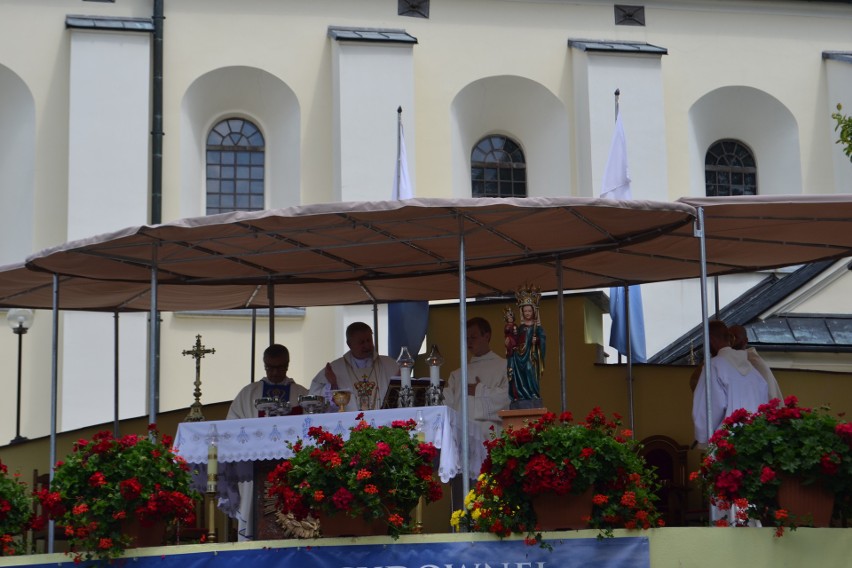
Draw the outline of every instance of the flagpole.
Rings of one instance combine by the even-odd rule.
[[[401,180],[401,170],[402,166],[401,157],[401,143],[402,145],[401,134],[402,130],[401,125],[401,120],[402,108],[400,104],[397,110],[398,115],[397,136],[397,153],[395,182],[394,186],[398,193],[392,197],[395,199],[400,199],[399,191]]]
[[[623,285],[624,305],[624,321],[626,328],[626,335],[627,367],[628,394],[629,410],[629,423],[631,432],[635,431],[634,412],[633,372],[632,365],[633,361],[631,329],[630,312],[630,300],[629,285]],[[617,88],[614,93],[615,120],[618,121],[620,89]]]

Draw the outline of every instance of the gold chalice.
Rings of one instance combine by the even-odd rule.
[[[348,404],[351,398],[351,392],[347,390],[337,390],[332,393],[332,399],[335,404],[339,407],[339,412],[345,412]]]

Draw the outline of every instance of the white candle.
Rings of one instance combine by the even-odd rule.
[[[438,386],[440,383],[440,367],[436,365],[432,365],[434,366],[430,366],[430,384],[433,386]]]
[[[217,489],[218,459],[218,452],[216,443],[211,443],[208,447],[207,478],[207,493],[215,493]]]
[[[401,386],[404,388],[411,388],[411,367],[403,367],[400,369],[401,375]]]

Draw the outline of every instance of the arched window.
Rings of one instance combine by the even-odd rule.
[[[711,146],[707,152],[705,159],[705,180],[707,196],[730,196],[757,195],[756,166],[754,156],[750,149],[741,142],[729,139],[718,141]]]
[[[265,144],[263,136],[257,127],[250,121],[238,118],[228,118],[215,125],[211,130],[207,138],[206,151],[206,214],[212,214],[235,211],[255,211],[264,209],[264,180]]]
[[[500,135],[489,135],[480,140],[474,147],[471,156],[472,197],[527,197],[526,180],[526,166],[524,154],[518,143],[507,137]]]

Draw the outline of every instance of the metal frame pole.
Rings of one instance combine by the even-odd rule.
[[[459,389],[461,398],[460,402],[462,427],[461,453],[462,465],[462,488],[463,498],[467,495],[470,489],[469,438],[467,387],[468,383],[468,365],[466,330],[467,332],[466,287],[466,272],[464,226],[463,218],[459,216],[459,319],[460,341],[461,385]]]
[[[712,409],[712,402],[711,397],[712,367],[710,363],[711,356],[709,332],[708,309],[706,239],[704,221],[704,207],[697,207],[697,219],[694,234],[699,238],[700,252],[701,283],[700,287],[704,343],[704,362],[706,405],[706,425],[708,434],[713,431],[713,427],[711,415]],[[710,506],[708,515],[709,525],[713,526],[712,511],[712,506]]]
[[[50,457],[50,481],[53,482],[54,469],[57,459],[57,421],[58,399],[58,334],[59,324],[58,317],[59,295],[59,280],[57,274],[53,274],[53,297],[52,320],[52,342],[51,365],[51,389],[50,412],[50,447],[49,451]],[[55,520],[50,520],[48,524],[47,545],[48,553],[54,553],[55,537]]]

